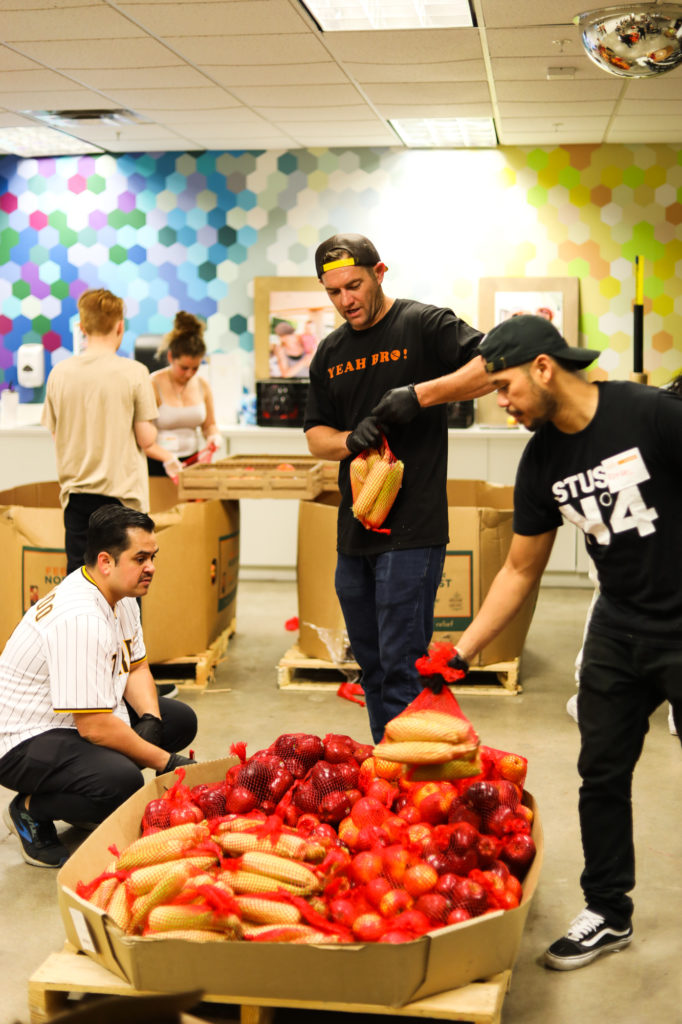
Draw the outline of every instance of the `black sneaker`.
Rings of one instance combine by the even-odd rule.
[[[544,961],[548,967],[558,970],[572,970],[584,966],[604,953],[619,951],[632,941],[633,931],[631,923],[624,928],[615,928],[607,924],[606,919],[600,914],[585,908],[571,923],[566,934],[552,944],[544,954]]]
[[[9,830],[19,838],[23,859],[28,863],[35,866],[55,868],[62,866],[69,857],[69,851],[59,842],[53,821],[43,822],[34,819],[24,805],[24,796],[18,794],[3,811],[3,819]]]
[[[174,683],[171,682],[167,683],[156,683],[157,697],[173,698],[178,696],[178,688]]]

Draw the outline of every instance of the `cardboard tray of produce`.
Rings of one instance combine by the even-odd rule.
[[[136,988],[151,991],[180,991],[201,989],[207,994],[330,1002],[357,1003],[398,1007],[417,999],[459,987],[511,968],[516,960],[529,907],[536,888],[543,857],[542,831],[534,799],[527,793],[524,799],[534,811],[533,835],[538,852],[523,885],[523,902],[514,910],[496,912],[430,933],[412,942],[311,946],[283,943],[223,942],[209,944],[170,939],[147,939],[125,935],[103,912],[75,894],[78,881],[91,881],[112,861],[111,844],[121,850],[140,835],[140,822],[147,802],[161,795],[175,780],[174,775],[151,780],[106,820],[78,848],[58,873],[59,903],[68,941]],[[235,759],[223,759],[188,767],[186,781],[190,785],[221,780]]]
[[[179,500],[204,499],[275,498],[314,499],[325,487],[325,477],[322,462],[311,457],[290,456],[233,455],[209,464],[194,465],[183,470],[179,475],[178,490]]]

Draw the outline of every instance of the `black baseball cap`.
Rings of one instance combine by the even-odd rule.
[[[492,373],[532,361],[538,355],[545,354],[562,361],[575,363],[577,368],[584,368],[600,356],[600,351],[569,346],[557,329],[550,321],[541,316],[522,314],[503,321],[488,332],[479,344],[478,351],[485,361],[487,373]]]
[[[345,234],[341,233],[332,236],[321,243],[318,247],[315,254],[315,264],[317,275],[320,279],[324,273],[337,267],[352,266],[362,266],[373,267],[381,261],[378,251],[372,242],[363,235],[351,233]],[[338,250],[342,250],[345,255],[340,256]]]

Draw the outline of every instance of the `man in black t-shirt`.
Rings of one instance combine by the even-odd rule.
[[[382,737],[386,723],[409,704],[423,688],[414,662],[426,653],[433,629],[433,607],[442,572],[448,525],[446,485],[447,469],[447,426],[445,406],[421,409],[430,403],[419,382],[455,371],[454,392],[460,401],[491,390],[476,347],[482,335],[449,310],[386,297],[381,286],[387,269],[372,242],[362,235],[334,235],[319,246],[315,254],[316,271],[334,306],[346,322],[319,344],[310,367],[310,387],[304,427],[312,455],[339,462],[340,506],[338,520],[336,585],[353,653],[360,666],[372,734],[377,743]],[[365,528],[351,513],[350,463],[364,448],[381,446],[383,425],[392,453],[405,464],[402,486],[383,526],[384,534]],[[392,426],[371,413],[387,390],[398,391],[415,415],[410,424]]]
[[[556,328],[543,318],[523,315],[503,322],[486,335],[479,347],[500,406],[534,434],[526,446],[517,473],[514,496],[514,534],[507,559],[492,584],[480,611],[458,642],[458,659],[466,661],[488,644],[515,615],[545,569],[559,524],[567,520],[583,531],[587,550],[597,569],[600,593],[590,620],[584,646],[577,703],[581,743],[578,767],[581,778],[579,809],[585,864],[580,880],[587,906],[545,954],[545,964],[557,970],[580,968],[605,952],[621,949],[631,941],[633,902],[629,895],[635,883],[631,795],[632,773],[641,753],[651,713],[669,699],[679,734],[682,723],[682,520],[680,516],[682,469],[682,401],[676,395],[630,382],[587,383],[577,372],[598,357],[597,351],[569,347]]]

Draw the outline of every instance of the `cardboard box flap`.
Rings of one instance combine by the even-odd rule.
[[[59,497],[60,487],[56,481],[47,481],[20,485],[0,492],[0,505],[19,505],[33,507],[60,507]]]
[[[109,935],[124,935],[113,923],[104,911],[79,897],[76,893],[68,889],[59,889],[59,901],[68,941],[75,947],[87,952],[89,956],[103,967],[118,975],[123,981],[128,981],[129,977],[124,966],[120,963]]]
[[[14,529],[23,537],[28,544],[41,549],[64,549],[64,531],[63,514],[61,509],[38,507],[11,506],[3,511],[3,518],[7,524],[13,525]]]
[[[513,487],[480,480],[451,480],[447,480],[447,497],[449,506],[489,508],[495,509],[508,510],[513,508]]]

